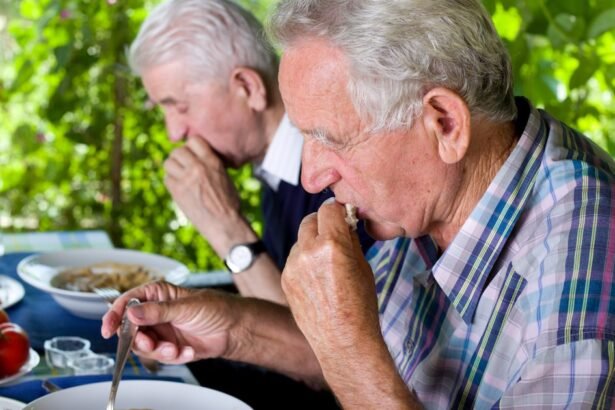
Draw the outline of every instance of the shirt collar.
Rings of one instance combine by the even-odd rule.
[[[254,173],[262,179],[276,192],[281,180],[293,185],[298,185],[300,172],[303,138],[299,131],[292,124],[285,113],[275,133],[262,163],[254,166]]]
[[[455,238],[433,267],[434,277],[452,304],[466,323],[470,324],[490,273],[503,249],[520,216],[531,193],[541,163],[547,136],[546,125],[538,111],[530,106],[528,100],[518,99],[517,104],[520,109],[520,115],[529,111],[529,117],[518,143]]]

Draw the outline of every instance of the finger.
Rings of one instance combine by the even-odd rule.
[[[218,157],[206,140],[202,138],[189,138],[185,146],[189,149],[194,156],[206,162],[208,162],[213,159]]]
[[[155,347],[158,342],[158,340],[154,332],[147,328],[143,328],[138,331],[135,337],[133,348],[134,351],[145,354],[149,354],[153,351]]]
[[[298,231],[297,243],[308,243],[314,240],[318,234],[317,217],[317,213],[311,213],[304,217],[304,218],[300,224]]]
[[[175,157],[171,156],[165,160],[164,165],[164,170],[167,177],[171,177],[176,179],[180,179],[183,174],[185,173],[186,169]]]
[[[121,321],[121,317],[114,311],[109,310],[103,317],[102,320],[101,330],[101,334],[103,338],[107,339],[114,335],[119,327]]]
[[[168,342],[161,342],[153,351],[147,354],[147,356],[155,359],[161,362],[169,364],[183,364],[195,360],[195,352],[193,348],[189,346],[180,346],[174,343]]]
[[[170,302],[146,302],[133,306],[128,309],[128,318],[134,323],[140,326],[153,326],[170,322],[183,313],[180,306],[172,301]]]
[[[140,300],[145,300],[146,294],[145,285],[131,290],[119,296],[114,302],[102,319],[101,334],[104,338],[110,338],[118,329],[120,325],[126,305],[131,298],[136,298]]]
[[[119,296],[114,302],[107,313],[103,316],[101,328],[101,333],[104,338],[110,338],[117,330],[121,322],[127,304],[130,299],[135,298],[143,302],[152,301],[159,301],[179,298],[190,293],[187,289],[177,287],[165,282],[156,281],[146,284],[130,290]]]
[[[172,152],[167,159],[169,166],[175,166],[174,170],[178,168],[181,170],[190,169],[200,162],[196,155],[185,145],[172,151]]]
[[[329,237],[337,237],[344,236],[349,237],[350,230],[345,218],[345,207],[339,203],[331,201],[332,202],[326,202],[322,204],[318,211],[318,235]]]

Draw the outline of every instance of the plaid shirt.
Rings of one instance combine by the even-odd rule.
[[[375,274],[379,301],[382,333],[402,377],[426,408],[454,408],[615,408],[615,166],[612,159],[583,136],[539,110],[532,108],[526,100],[518,98],[520,121],[525,127],[516,147],[448,248],[442,253],[428,236],[414,240],[403,238],[377,243],[367,254]]]

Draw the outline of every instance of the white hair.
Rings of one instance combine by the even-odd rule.
[[[129,48],[128,55],[129,64],[133,72],[140,76],[149,68],[163,64],[180,61],[185,65],[192,80],[199,80],[205,76],[222,79],[229,75],[235,67],[242,66],[251,68],[259,72],[268,86],[277,82],[278,58],[266,37],[262,26],[254,16],[230,0],[167,0],[155,7],[141,26],[138,35]]]
[[[397,129],[411,126],[414,120],[422,111],[422,98],[429,89],[440,86],[455,91],[466,101],[473,115],[482,115],[494,121],[506,121],[514,119],[516,115],[512,85],[512,70],[509,56],[491,21],[490,17],[478,0],[281,0],[271,18],[269,29],[282,48],[288,48],[300,40],[309,37],[323,38],[340,48],[348,60],[350,73],[348,88],[350,97],[360,116],[370,122],[372,131]]]

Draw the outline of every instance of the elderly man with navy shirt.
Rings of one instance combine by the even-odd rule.
[[[296,241],[298,226],[304,216],[317,210],[319,206],[332,192],[307,193],[299,183],[303,138],[289,122],[279,92],[277,80],[278,58],[265,36],[261,25],[250,13],[229,0],[168,0],[155,7],[144,22],[129,51],[129,62],[133,71],[140,76],[151,100],[162,108],[170,140],[187,142],[173,151],[165,163],[165,182],[176,203],[232,271],[234,283],[241,294],[286,303],[280,285],[280,274],[290,250]],[[240,211],[240,201],[226,168],[235,168],[249,163],[253,164],[255,175],[263,181],[263,198],[264,236],[260,239]],[[362,233],[362,240],[366,250],[373,241]]]

